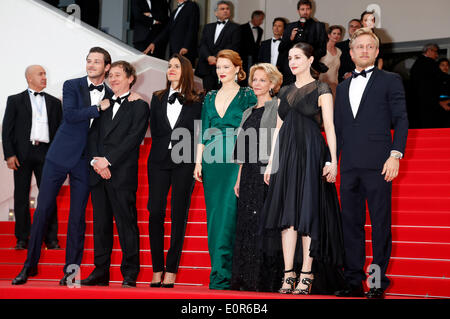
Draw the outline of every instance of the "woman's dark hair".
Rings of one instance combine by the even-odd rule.
[[[333,25],[329,27],[327,33],[330,34],[335,30],[338,29],[341,31],[341,36],[343,33],[343,27],[342,27],[338,25]]]
[[[295,44],[291,49],[296,48],[302,50],[303,54],[309,59],[312,55],[314,58],[314,51],[313,47],[309,44],[304,42],[300,42]],[[321,72],[321,67],[319,63],[320,62],[315,59],[314,60],[310,71],[313,78],[318,79],[318,72]]]
[[[195,92],[194,87],[194,74],[192,66],[190,60],[179,54],[175,53],[170,57],[169,62],[173,59],[177,59],[180,63],[181,67],[181,75],[179,83],[176,89],[180,89],[181,93],[183,96],[187,104],[194,102],[198,102],[200,99],[199,95]],[[164,94],[170,90],[171,82],[167,80],[166,89],[158,91],[154,93],[157,97],[161,99]]]
[[[375,13],[374,15],[375,11],[374,10],[370,11],[366,11],[368,10],[364,11],[361,15],[360,19],[361,25],[363,20],[363,19],[365,15],[369,15],[369,14],[374,16],[374,23],[375,21]]]

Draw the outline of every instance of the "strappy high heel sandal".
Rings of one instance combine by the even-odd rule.
[[[280,288],[278,292],[282,294],[291,294],[294,289],[296,281],[296,277],[286,277],[288,278],[283,278],[282,282],[282,286],[285,283],[289,284],[292,287],[288,288]],[[294,271],[294,269],[289,269],[291,270],[285,270],[284,273],[289,273]]]
[[[300,281],[299,279],[299,285],[300,283],[306,286],[308,287],[304,289],[299,289],[297,284],[297,288],[293,289],[292,294],[295,295],[309,295],[311,291],[311,288],[314,278],[304,278]],[[306,272],[301,271],[300,273],[303,274],[311,275],[312,273],[312,271]]]

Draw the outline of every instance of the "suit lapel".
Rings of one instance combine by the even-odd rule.
[[[187,106],[184,104],[183,103],[181,111],[174,126],[174,129],[180,124],[187,113],[190,106]]]
[[[231,21],[229,20],[225,25],[222,30],[217,40],[214,44],[216,46],[218,46],[221,42],[223,38],[225,33],[226,33],[227,28],[231,27],[230,26]],[[213,40],[214,42],[215,31],[217,27],[217,23],[216,26],[216,28],[214,28],[213,36]]]
[[[167,110],[168,98],[170,90],[167,90],[167,91],[163,96],[161,100],[161,106],[162,116],[169,130],[171,130],[172,129],[168,118],[167,115]]]
[[[25,107],[26,111],[30,114],[30,118],[32,118],[32,107],[30,98],[29,94],[28,89],[22,93]]]
[[[129,110],[130,106],[131,106],[130,102],[127,101],[129,100],[124,100],[110,123],[110,125],[106,126],[106,128],[104,137],[106,138],[106,137],[110,132],[114,130],[114,129]],[[107,119],[111,119],[113,112],[113,106],[110,107],[111,111],[104,115],[108,116]]]
[[[356,114],[355,119],[357,119],[359,114],[360,114],[365,105],[365,101],[367,97],[368,93],[376,78],[378,74],[378,70],[375,66],[375,68],[366,86],[364,91],[359,105],[358,110]]]
[[[88,86],[87,77],[83,77],[80,81],[80,91],[83,99],[84,105],[85,106],[91,106],[91,102],[89,90]]]

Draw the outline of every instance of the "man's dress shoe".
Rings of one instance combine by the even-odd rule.
[[[16,278],[13,279],[12,284],[13,285],[21,285],[26,283],[28,279],[28,277],[36,276],[38,272],[37,271],[37,266],[33,267],[23,267],[23,268]]]
[[[103,275],[97,275],[91,274],[85,279],[80,282],[82,286],[109,286],[109,274]]]
[[[128,279],[124,279],[124,281],[122,283],[122,287],[125,288],[132,288],[136,287],[136,281]]]
[[[27,245],[28,246],[26,241],[18,240],[15,247],[16,250],[23,250],[27,249]]]
[[[364,297],[364,290],[362,285],[358,286],[349,286],[348,288],[335,292],[335,296],[340,297]]]
[[[366,297],[369,299],[384,299],[384,294],[385,290],[381,288],[372,288],[366,293]]]
[[[60,249],[61,248],[57,241],[53,241],[49,243],[46,243],[46,246],[48,250]]]

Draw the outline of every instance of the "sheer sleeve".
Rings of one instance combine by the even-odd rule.
[[[332,94],[332,91],[328,84],[324,82],[319,82],[318,85],[318,95],[321,96],[321,95],[329,93]]]

